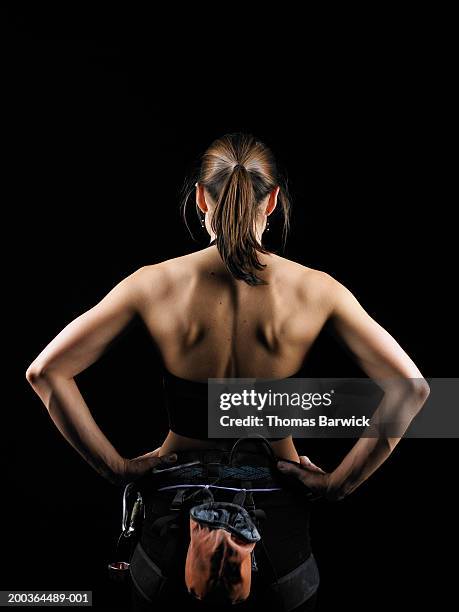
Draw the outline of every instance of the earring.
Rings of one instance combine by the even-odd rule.
[[[204,215],[201,219],[201,226],[204,227],[205,227],[205,219]]]
[[[269,230],[269,219],[268,217],[265,229],[266,232],[270,231]]]

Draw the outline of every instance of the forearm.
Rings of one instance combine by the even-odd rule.
[[[100,429],[91,414],[73,378],[67,378],[56,375],[40,377],[30,382],[41,399],[54,423],[64,437],[91,466],[101,475],[114,484],[118,483],[123,470],[123,459]]]
[[[400,439],[392,439],[391,443],[387,440],[379,438],[361,438],[357,442],[335,470],[329,476],[327,491],[327,497],[332,500],[338,500],[343,498],[350,494],[368,478],[389,456]]]
[[[387,392],[370,421],[370,426],[364,435],[359,439],[336,469],[329,475],[327,493],[329,499],[338,500],[350,494],[374,473],[383,462],[388,458],[416,415],[422,407],[428,396],[429,392],[427,383],[417,385],[409,390]]]

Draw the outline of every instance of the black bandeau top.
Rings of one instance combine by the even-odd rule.
[[[208,396],[208,382],[193,381],[178,377],[163,367],[163,379],[164,401],[167,411],[170,430],[177,434],[191,438],[203,440],[208,440],[208,418],[207,414]],[[283,379],[269,379],[272,380],[285,380],[298,377],[299,371],[294,374]],[[283,438],[271,438],[271,440],[278,440]]]

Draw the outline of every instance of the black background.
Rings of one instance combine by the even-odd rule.
[[[293,204],[292,229],[285,256],[330,273],[350,288],[369,312],[402,344],[426,377],[454,376],[454,270],[452,262],[455,249],[452,216],[451,98],[447,36],[435,48],[430,38],[395,26],[372,45],[373,31],[335,39],[324,22],[313,41],[311,21],[301,33],[288,18],[249,28],[244,19],[226,22],[227,29],[206,26],[197,15],[150,17],[104,11],[84,14],[35,8],[11,13],[4,79],[6,87],[6,197],[10,218],[3,226],[4,240],[11,239],[3,268],[15,341],[11,352],[18,360],[13,375],[15,395],[11,406],[5,406],[6,471],[2,589],[93,589],[95,607],[125,607],[124,590],[107,582],[105,568],[113,552],[121,515],[120,492],[94,473],[60,435],[23,376],[29,363],[67,323],[101,299],[115,284],[138,267],[190,252],[207,244],[193,214],[189,215],[198,241],[192,240],[179,217],[180,190],[185,177],[212,138],[237,130],[252,132],[271,146],[288,175]],[[322,575],[319,610],[351,609],[361,610],[411,607],[442,596],[447,585],[445,556],[450,543],[452,526],[450,487],[457,443],[453,440],[404,440],[380,471],[343,503],[317,505],[312,528],[313,544]],[[96,421],[121,453],[131,457],[156,448],[167,429],[160,397],[159,360],[141,324],[134,323],[107,354],[77,379]],[[313,349],[306,371],[323,376],[356,375],[356,367],[333,338],[324,333]],[[333,469],[348,443],[299,441],[298,447],[326,469]],[[279,246],[279,220],[273,219],[270,245]]]

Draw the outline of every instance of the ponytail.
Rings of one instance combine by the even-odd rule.
[[[256,252],[268,253],[266,249],[260,245],[256,238],[255,231],[255,225],[257,210],[257,204],[251,179],[248,170],[242,165],[236,163],[222,190],[212,217],[211,226],[216,236],[216,245],[224,263],[235,278],[243,280],[251,285],[267,284],[256,276],[252,270],[263,270],[266,265],[260,263]]]

